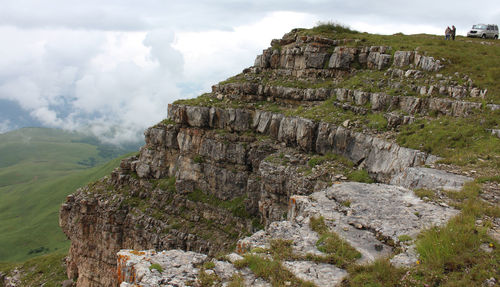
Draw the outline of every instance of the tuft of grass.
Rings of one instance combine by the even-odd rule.
[[[200,284],[199,286],[204,287],[218,286],[218,284],[220,284],[221,279],[214,273],[210,274],[206,273],[204,268],[201,268],[198,275],[198,279]]]
[[[388,259],[379,259],[368,265],[353,265],[348,268],[349,277],[342,282],[344,286],[366,286],[375,287],[398,286],[406,286],[401,284],[401,279],[404,275],[406,271],[403,269],[396,268],[392,266]]]
[[[215,267],[215,263],[211,261],[208,261],[204,263],[203,266],[206,269],[213,269]]]
[[[238,273],[234,273],[227,285],[229,287],[244,287],[244,279],[242,275]]]
[[[341,238],[335,233],[329,230],[324,221],[323,217],[316,218],[312,217],[310,221],[309,225],[312,230],[318,233],[320,237],[316,243],[317,248],[322,252],[327,254],[326,258],[322,259],[330,263],[338,266],[344,268],[358,259],[361,258],[361,254],[346,241]],[[321,258],[311,258],[312,260],[321,261]]]
[[[307,162],[308,166],[312,168],[325,162],[332,161],[334,161],[339,162],[348,167],[353,167],[354,163],[348,159],[346,157],[329,152],[329,153],[326,154],[321,156],[318,155],[314,156]]]
[[[402,242],[406,242],[411,241],[414,239],[410,236],[405,234],[401,235],[398,238],[399,241]]]
[[[374,181],[369,175],[367,171],[365,170],[356,170],[354,171],[353,171],[347,176],[349,180],[358,182],[367,183],[373,183]]]
[[[156,270],[161,273],[163,272],[162,266],[160,264],[154,263],[155,264],[151,264],[149,267],[149,270]]]
[[[240,269],[247,267],[258,277],[266,279],[270,282],[272,286],[297,286],[310,287],[315,286],[313,283],[299,279],[292,273],[282,266],[279,260],[274,260],[266,259],[260,256],[251,254],[246,254],[243,259],[234,263],[235,267]]]
[[[436,198],[436,192],[432,190],[426,189],[416,189],[418,190],[414,190],[415,195],[422,199],[427,198],[430,200],[432,200]]]
[[[203,156],[199,155],[195,155],[193,159],[194,162],[198,164],[204,163],[204,159]]]
[[[174,176],[166,178],[160,179],[159,179],[154,183],[156,187],[162,190],[168,191],[169,192],[174,193],[176,192],[176,188],[175,186],[176,180],[175,176]]]

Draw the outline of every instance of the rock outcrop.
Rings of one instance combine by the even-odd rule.
[[[313,283],[317,286],[338,286],[348,272],[334,265],[305,259],[315,257],[320,258],[323,254],[318,248],[319,235],[309,227],[311,218],[322,218],[329,229],[334,231],[362,254],[358,262],[369,262],[389,255],[396,246],[404,251],[398,255],[398,261],[403,262],[402,258],[406,257],[407,264],[415,264],[417,259],[412,251],[413,247],[402,243],[399,238],[403,236],[414,238],[423,228],[440,225],[458,213],[456,210],[424,202],[413,194],[410,190],[389,185],[354,183],[342,183],[307,196],[291,196],[287,221],[277,221],[270,224],[267,228],[239,241],[237,250],[241,255],[258,254],[266,259],[267,254],[257,253],[253,250],[270,250],[272,241],[280,240],[290,242],[294,256],[304,259],[284,260],[281,264],[296,277]],[[158,253],[151,251],[134,251],[126,250],[118,252],[118,268],[122,287],[137,284],[141,286],[167,286],[174,283],[183,286],[202,280],[200,270],[195,265],[202,266],[201,261],[208,260],[204,254],[190,254],[175,250]],[[247,286],[255,286],[255,277],[249,269],[243,270],[232,264],[245,258],[232,253],[225,261],[213,259],[208,271],[221,283],[228,284],[236,273],[242,277]],[[162,272],[151,268],[152,264],[161,265]],[[257,283],[263,286],[271,286],[264,283]]]
[[[68,196],[60,211],[60,226],[72,242],[68,260],[68,277],[77,280],[77,286],[132,286],[136,284],[143,286],[190,286],[208,276],[223,284],[237,279],[249,286],[269,286],[269,282],[257,276],[248,268],[235,264],[256,249],[269,250],[271,238],[280,238],[289,243],[296,257],[287,258],[281,264],[299,280],[310,281],[320,286],[336,286],[347,274],[344,267],[311,260],[308,256],[325,256],[317,247],[318,233],[308,225],[312,217],[322,217],[327,227],[361,253],[360,263],[391,255],[396,248],[404,250],[393,259],[394,264],[411,264],[417,256],[412,248],[399,240],[400,236],[415,237],[420,230],[429,226],[443,224],[457,212],[453,209],[421,201],[408,189],[457,190],[472,178],[432,168],[439,158],[426,152],[397,145],[394,136],[400,126],[434,114],[466,118],[482,107],[479,103],[462,101],[466,97],[482,93],[472,87],[450,86],[450,81],[433,80],[411,83],[412,95],[368,91],[336,85],[360,71],[384,75],[381,84],[396,88],[406,79],[417,80],[442,68],[441,61],[415,51],[396,51],[393,57],[390,46],[362,46],[355,40],[334,40],[316,36],[303,36],[295,31],[276,41],[256,59],[255,64],[234,80],[214,86],[212,92],[195,99],[169,105],[167,119],[145,131],[145,145],[137,155],[124,160],[110,176],[89,185]],[[388,124],[378,130],[356,118],[380,113]],[[325,119],[303,112],[309,108],[325,109]],[[335,109],[354,117],[338,119],[327,113]],[[229,254],[225,260],[213,258],[216,254],[234,251],[234,245],[242,254]],[[350,174],[363,174],[357,180],[379,182],[375,184],[345,182],[357,178]]]

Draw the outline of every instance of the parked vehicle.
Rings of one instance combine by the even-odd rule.
[[[471,30],[467,33],[467,37],[490,38],[497,39],[498,39],[499,35],[498,25],[488,24],[476,24],[478,25],[473,25]]]

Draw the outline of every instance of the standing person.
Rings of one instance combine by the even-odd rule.
[[[456,32],[456,28],[453,24],[452,26],[451,33],[452,40],[455,40]]]
[[[449,26],[448,26],[445,31],[445,40],[449,40],[450,38],[451,30]]]

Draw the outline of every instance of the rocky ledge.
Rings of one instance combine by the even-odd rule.
[[[118,270],[121,286],[169,286],[173,284],[180,286],[202,285],[206,275],[211,275],[213,280],[225,285],[239,277],[246,286],[271,286],[271,282],[260,279],[247,267],[241,267],[248,256],[259,256],[265,260],[271,257],[274,242],[284,242],[290,247],[291,252],[278,263],[300,280],[312,282],[315,286],[339,286],[347,273],[345,264],[333,264],[327,260],[325,252],[320,250],[321,237],[315,227],[311,225],[312,221],[321,219],[329,231],[337,234],[360,253],[357,263],[365,264],[380,258],[391,256],[397,248],[398,252],[390,261],[399,266],[412,266],[418,259],[412,241],[422,229],[443,224],[459,212],[451,208],[421,201],[410,189],[381,184],[366,184],[349,182],[335,185],[307,196],[292,196],[289,203],[288,220],[272,222],[267,228],[239,241],[235,253],[219,259],[210,259],[202,254],[173,250],[160,252],[123,250],[118,253]]]

